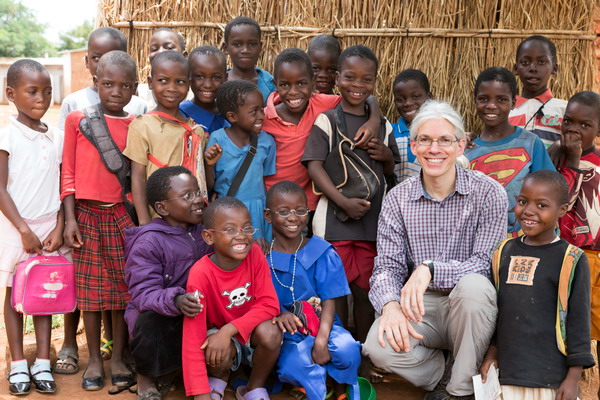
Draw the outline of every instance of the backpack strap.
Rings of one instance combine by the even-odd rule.
[[[227,196],[234,196],[237,192],[249,168],[254,157],[257,152],[258,138],[258,134],[251,134],[251,139],[247,154],[242,163],[236,174],[228,191]]]
[[[500,262],[502,251],[507,242],[511,240],[511,238],[507,238],[497,243],[493,251],[491,263],[492,275],[497,292],[500,288],[500,281],[499,274]]]
[[[125,187],[130,171],[130,165],[128,161],[116,144],[111,136],[103,113],[98,103],[83,109],[85,118],[81,119],[79,124],[79,128],[81,132],[94,146],[98,150],[103,163],[108,170],[116,175],[121,186]]]
[[[566,328],[568,305],[568,300],[570,295],[572,283],[576,266],[584,251],[577,247],[569,244],[565,252],[561,268],[558,289],[557,311],[556,326],[555,325],[557,345],[559,350],[563,355],[567,356],[567,335]]]

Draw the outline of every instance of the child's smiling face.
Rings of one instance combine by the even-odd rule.
[[[94,77],[94,84],[98,92],[102,108],[105,114],[115,116],[123,116],[127,114],[123,109],[130,101],[136,89],[136,82],[135,71],[130,71],[118,65],[111,65],[109,64],[100,69],[100,74]]]
[[[272,227],[274,236],[281,236],[290,239],[294,239],[300,236],[307,225],[308,219],[308,207],[306,195],[302,192],[290,192],[286,193],[278,193],[274,195],[270,201],[269,210],[265,210],[265,218],[268,223],[272,224]],[[277,212],[289,212],[293,210],[288,217],[282,217]],[[298,217],[297,213],[303,214],[305,212],[306,214]]]
[[[507,121],[510,112],[514,106],[515,95],[511,91],[509,85],[503,82],[494,80],[482,82],[479,86],[475,98],[476,109],[478,115],[487,128],[495,127]]]
[[[194,102],[199,105],[201,104],[214,106],[217,91],[225,81],[227,76],[226,69],[225,59],[215,54],[200,54],[189,59],[190,73],[190,86],[194,96]]]
[[[170,187],[167,193],[167,199],[156,203],[155,205],[157,213],[168,223],[173,226],[180,226],[186,229],[191,225],[196,225],[202,223],[203,212],[206,206],[206,199],[198,195],[200,191],[197,179],[192,175],[185,173],[176,176],[172,176],[169,181]]]
[[[558,219],[566,214],[568,204],[560,204],[555,188],[543,182],[538,182],[533,179],[525,179],[515,205],[515,215],[524,233],[527,237],[530,244],[543,244],[551,242],[556,236],[555,230]]]
[[[407,123],[411,123],[423,103],[432,98],[431,93],[425,91],[418,81],[414,80],[400,81],[393,87],[394,103],[397,110]]]
[[[315,88],[319,93],[332,94],[336,79],[338,59],[330,52],[323,50],[315,50],[310,53],[311,62],[315,80]]]
[[[213,226],[203,231],[202,235],[207,244],[211,245],[216,253],[210,258],[220,267],[224,269],[235,269],[246,257],[251,249],[253,241],[253,234],[243,234],[241,230],[252,226],[250,214],[245,207],[236,207],[234,208],[223,208],[216,210],[213,216]],[[233,236],[225,232],[228,229],[235,230],[235,235]]]
[[[547,44],[538,40],[532,40],[523,44],[517,56],[514,72],[519,78],[523,85],[523,95],[527,98],[532,98],[541,94],[547,89],[551,75],[556,75],[558,66],[555,60],[553,60],[551,52]]]
[[[299,114],[305,111],[313,91],[313,79],[304,62],[284,62],[279,65],[275,81],[277,91],[283,103],[290,113],[295,113]]]
[[[189,88],[189,74],[187,64],[168,60],[163,60],[152,67],[152,74],[148,80],[149,86],[153,93],[157,103],[161,107],[165,110],[178,110],[179,104],[186,99]]]
[[[238,112],[229,111],[226,117],[230,123],[243,131],[250,133],[259,134],[261,130],[264,118],[263,99],[261,92],[258,90],[254,90],[246,95],[243,101],[243,104],[238,106]]]
[[[18,115],[17,120],[27,126],[32,127],[37,125],[48,109],[52,100],[52,88],[49,74],[45,71],[37,71],[29,69],[24,69],[17,83],[14,87],[7,87],[7,97],[9,101],[13,102],[18,111]]]
[[[345,111],[360,115],[364,114],[364,105],[367,99],[373,92],[375,88],[377,69],[376,65],[372,60],[358,56],[352,56],[345,59],[340,66],[340,70],[337,75],[336,82],[343,100],[343,106]]]
[[[228,41],[223,44],[223,49],[224,53],[229,55],[231,59],[231,63],[237,68],[245,71],[254,69],[258,61],[262,47],[260,35],[255,26],[247,24],[240,24],[232,27],[229,33]]]
[[[169,50],[173,50],[178,52],[184,54],[185,50],[181,46],[178,34],[176,32],[166,31],[162,30],[154,33],[150,39],[148,59],[151,63],[155,56],[161,52]]]
[[[581,143],[581,149],[584,151],[588,150],[594,147],[594,142],[596,137],[600,136],[600,115],[597,114],[594,107],[574,101],[568,103],[563,119],[562,128],[562,135],[577,135]]]

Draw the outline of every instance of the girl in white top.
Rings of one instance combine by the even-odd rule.
[[[45,68],[36,61],[25,59],[15,62],[9,69],[7,75],[7,97],[17,107],[18,115],[10,118],[10,124],[0,131],[0,286],[6,287],[4,310],[6,332],[12,359],[9,375],[9,392],[14,395],[29,393],[32,379],[36,390],[43,393],[54,393],[56,388],[51,371],[49,359],[51,316],[33,316],[37,343],[37,357],[29,372],[23,352],[23,317],[10,306],[12,278],[16,265],[36,253],[55,252],[61,247],[64,222],[59,200],[59,177],[63,140],[63,132],[50,128],[41,121],[50,104],[52,97],[51,79]]]

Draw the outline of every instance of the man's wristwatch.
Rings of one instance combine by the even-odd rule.
[[[421,264],[426,265],[429,269],[431,277],[431,280],[433,280],[434,272],[434,264],[432,260],[426,260],[421,263]]]

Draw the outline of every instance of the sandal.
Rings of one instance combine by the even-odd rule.
[[[53,372],[61,374],[76,374],[79,370],[79,366],[78,362],[79,358],[77,349],[68,347],[66,348],[62,348],[58,353],[56,362],[54,363]]]
[[[111,359],[112,355],[113,342],[112,340],[108,341],[107,339],[103,338],[101,340],[101,345],[100,350],[102,354],[102,359],[106,361]]]
[[[161,400],[161,394],[156,391],[151,391],[140,394],[137,394],[137,400]]]
[[[211,400],[222,400],[224,397],[225,391],[227,384],[227,382],[223,380],[217,378],[211,377],[209,377],[209,385],[211,389],[210,396]]]
[[[247,386],[239,386],[236,391],[236,400],[270,400],[267,390],[264,388],[257,388],[250,391],[247,390]]]

